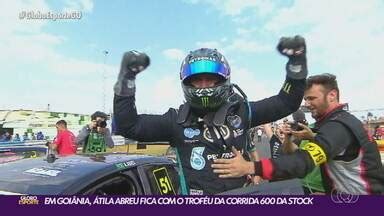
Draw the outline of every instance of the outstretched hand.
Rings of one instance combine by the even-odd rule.
[[[253,162],[246,161],[243,157],[240,151],[236,150],[233,146],[232,148],[232,152],[234,153],[235,157],[230,159],[218,159],[214,160],[214,164],[211,165],[212,169],[213,167],[213,172],[219,174],[219,178],[228,178],[239,177],[244,176],[250,174],[254,174],[254,166]]]

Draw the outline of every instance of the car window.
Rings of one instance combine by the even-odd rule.
[[[112,177],[104,179],[101,182],[93,184],[95,186],[92,186],[82,194],[87,195],[136,195],[140,194],[140,190],[139,188],[131,178],[127,176],[114,176],[116,177]]]

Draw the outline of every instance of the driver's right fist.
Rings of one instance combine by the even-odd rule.
[[[131,80],[135,79],[135,76],[140,72],[144,70],[149,66],[150,62],[150,58],[144,53],[133,50],[125,53],[124,54],[121,64],[119,79],[123,79],[127,78]]]
[[[304,56],[305,58],[306,50],[306,46],[305,39],[299,35],[297,35],[293,37],[282,37],[279,42],[277,46],[278,51],[283,55],[284,55],[291,59],[292,58],[300,57]]]
[[[297,34],[296,36],[292,37],[282,37],[279,42],[277,46],[277,50],[283,55],[288,57],[288,61],[286,67],[287,76],[294,79],[305,79],[308,73],[306,55],[306,46],[305,39]]]

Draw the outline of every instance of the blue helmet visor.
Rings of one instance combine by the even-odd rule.
[[[226,79],[230,76],[230,71],[228,67],[222,63],[208,60],[200,60],[189,64],[185,64],[181,70],[181,80],[184,80],[189,77],[193,75],[205,73],[212,74],[216,74]]]

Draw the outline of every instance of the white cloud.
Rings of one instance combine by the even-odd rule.
[[[169,49],[167,49],[162,52],[165,57],[171,60],[175,60],[179,62],[180,62],[184,59],[185,55],[185,54],[182,50],[173,48]]]
[[[235,71],[231,77],[231,82],[234,83],[238,84],[248,97],[250,101],[255,101],[260,100],[264,98],[269,97],[278,93],[279,89],[275,91],[276,92],[271,91],[270,85],[267,84],[269,83],[262,83],[256,78],[254,73],[245,68],[241,68],[234,66],[236,67],[232,67],[232,71]]]
[[[191,4],[196,4],[202,1],[200,0],[181,0],[184,2]]]
[[[30,2],[20,1],[12,1],[3,6],[4,2],[0,2],[0,27],[0,33],[2,36],[0,39],[0,61],[4,66],[14,61],[14,64],[21,64],[24,62],[32,63],[38,60],[46,59],[50,56],[56,55],[52,48],[52,47],[61,43],[65,38],[55,35],[46,33],[42,31],[42,27],[47,24],[47,20],[35,20],[19,19],[19,14],[25,12],[40,10],[48,10],[49,8],[47,4],[43,1],[34,1]]]
[[[44,11],[48,11],[49,7],[43,0],[39,0],[35,1],[28,1],[30,2],[22,1],[12,1],[8,2],[4,1],[0,1],[0,34],[3,39],[16,32],[22,33],[26,32],[33,33],[40,30],[40,28],[48,22],[45,20],[32,20],[20,19],[19,15],[24,12],[26,13],[30,11],[35,11],[39,10]]]
[[[288,35],[301,34],[305,36],[308,46],[308,56],[311,74],[317,73],[328,72],[336,74],[338,78],[343,102],[349,102],[352,109],[360,109],[382,107],[382,103],[376,95],[382,91],[382,52],[384,45],[384,2],[380,0],[356,1],[343,0],[337,1],[327,0],[321,1],[295,0],[289,6],[277,8],[271,1],[207,1],[201,0],[194,3],[210,4],[225,15],[229,15],[237,26],[237,38],[229,38],[226,43],[208,42],[213,47],[219,47],[223,53],[236,50],[245,53],[256,53],[274,50],[273,46],[261,42],[260,38],[251,37],[257,32],[264,37],[278,37]],[[251,18],[253,13],[246,13],[250,10],[255,10],[255,17],[265,15],[265,23],[261,22],[257,29],[249,27],[250,22],[260,22]]]
[[[67,12],[68,11],[74,11],[87,12],[91,12],[93,9],[93,1],[91,0],[67,0],[63,3],[66,5],[63,9],[63,11]]]
[[[226,15],[235,16],[239,15],[243,12],[248,9],[252,9],[257,10],[260,15],[265,15],[271,12],[272,12],[275,7],[273,1],[269,0],[184,0],[184,2],[195,4],[202,3],[206,4],[210,4],[218,10],[223,14]]]
[[[57,48],[65,44],[67,39],[60,35],[49,33],[44,30],[50,21],[46,20],[37,20],[19,19],[19,13],[33,11],[51,11],[48,5],[43,1],[11,1],[6,3],[0,1],[0,33],[3,37],[0,37],[0,64],[5,72],[2,75],[2,79],[11,81],[2,84],[3,89],[7,89],[7,93],[0,103],[0,109],[7,109],[11,108],[18,109],[40,109],[47,106],[45,103],[50,103],[53,110],[73,112],[89,113],[94,111],[94,109],[101,109],[102,100],[103,70],[106,74],[118,71],[117,67],[74,58],[62,55]],[[112,88],[114,82],[107,78],[105,80],[107,98],[112,98]],[[89,11],[92,9],[90,1],[77,2],[84,10]],[[113,102],[109,102],[109,106]],[[88,104],[85,106],[80,104]]]
[[[276,34],[282,34],[285,32],[291,32],[295,29],[299,29],[306,37],[308,45],[308,52],[311,71],[328,72],[336,74],[340,83],[341,95],[341,99],[345,102],[349,102],[352,109],[373,108],[382,106],[382,102],[374,95],[382,91],[382,86],[381,77],[383,77],[382,60],[382,50],[384,50],[384,12],[384,2],[379,0],[357,1],[350,1],[346,0],[338,1],[311,1],[297,0],[291,7],[283,9],[276,13],[277,15],[266,24],[266,28]]]
[[[156,84],[155,82],[154,88],[152,92],[157,92],[155,99],[155,103],[160,104],[164,104],[165,106],[172,107],[178,106],[183,101],[181,85],[180,86],[180,81],[177,76],[165,76],[160,79]]]
[[[154,113],[158,114],[166,112],[170,107],[177,108],[182,104],[184,99],[180,82],[177,75],[171,76],[162,76],[157,78],[153,83],[149,83],[148,79],[139,79],[136,85],[137,87],[137,94],[136,98],[138,106],[138,110],[143,113]]]
[[[246,16],[237,16],[233,18],[232,17],[232,21],[236,24],[239,25],[243,25],[249,22],[250,22],[251,18],[252,17]]]
[[[254,31],[253,29],[240,27],[241,28],[237,28],[236,31],[239,36],[247,36],[254,32]]]
[[[208,48],[215,49],[213,48],[220,49],[222,47],[221,42],[219,41],[197,41],[196,44],[197,47],[200,48]],[[226,41],[226,39],[222,39],[221,41]]]
[[[226,46],[226,50],[230,51],[235,50],[239,52],[257,53],[266,52],[273,50],[273,48],[266,44],[263,44],[259,42],[250,40],[242,39],[235,39],[227,48]]]
[[[234,51],[242,53],[257,53],[268,52],[275,49],[268,44],[265,44],[261,42],[259,42],[253,39],[247,39],[244,37],[240,37],[232,40],[224,39],[226,40],[214,41],[197,41],[196,46],[200,48],[204,47],[205,48],[209,48],[213,49],[214,48],[218,49],[221,53],[231,52]]]

